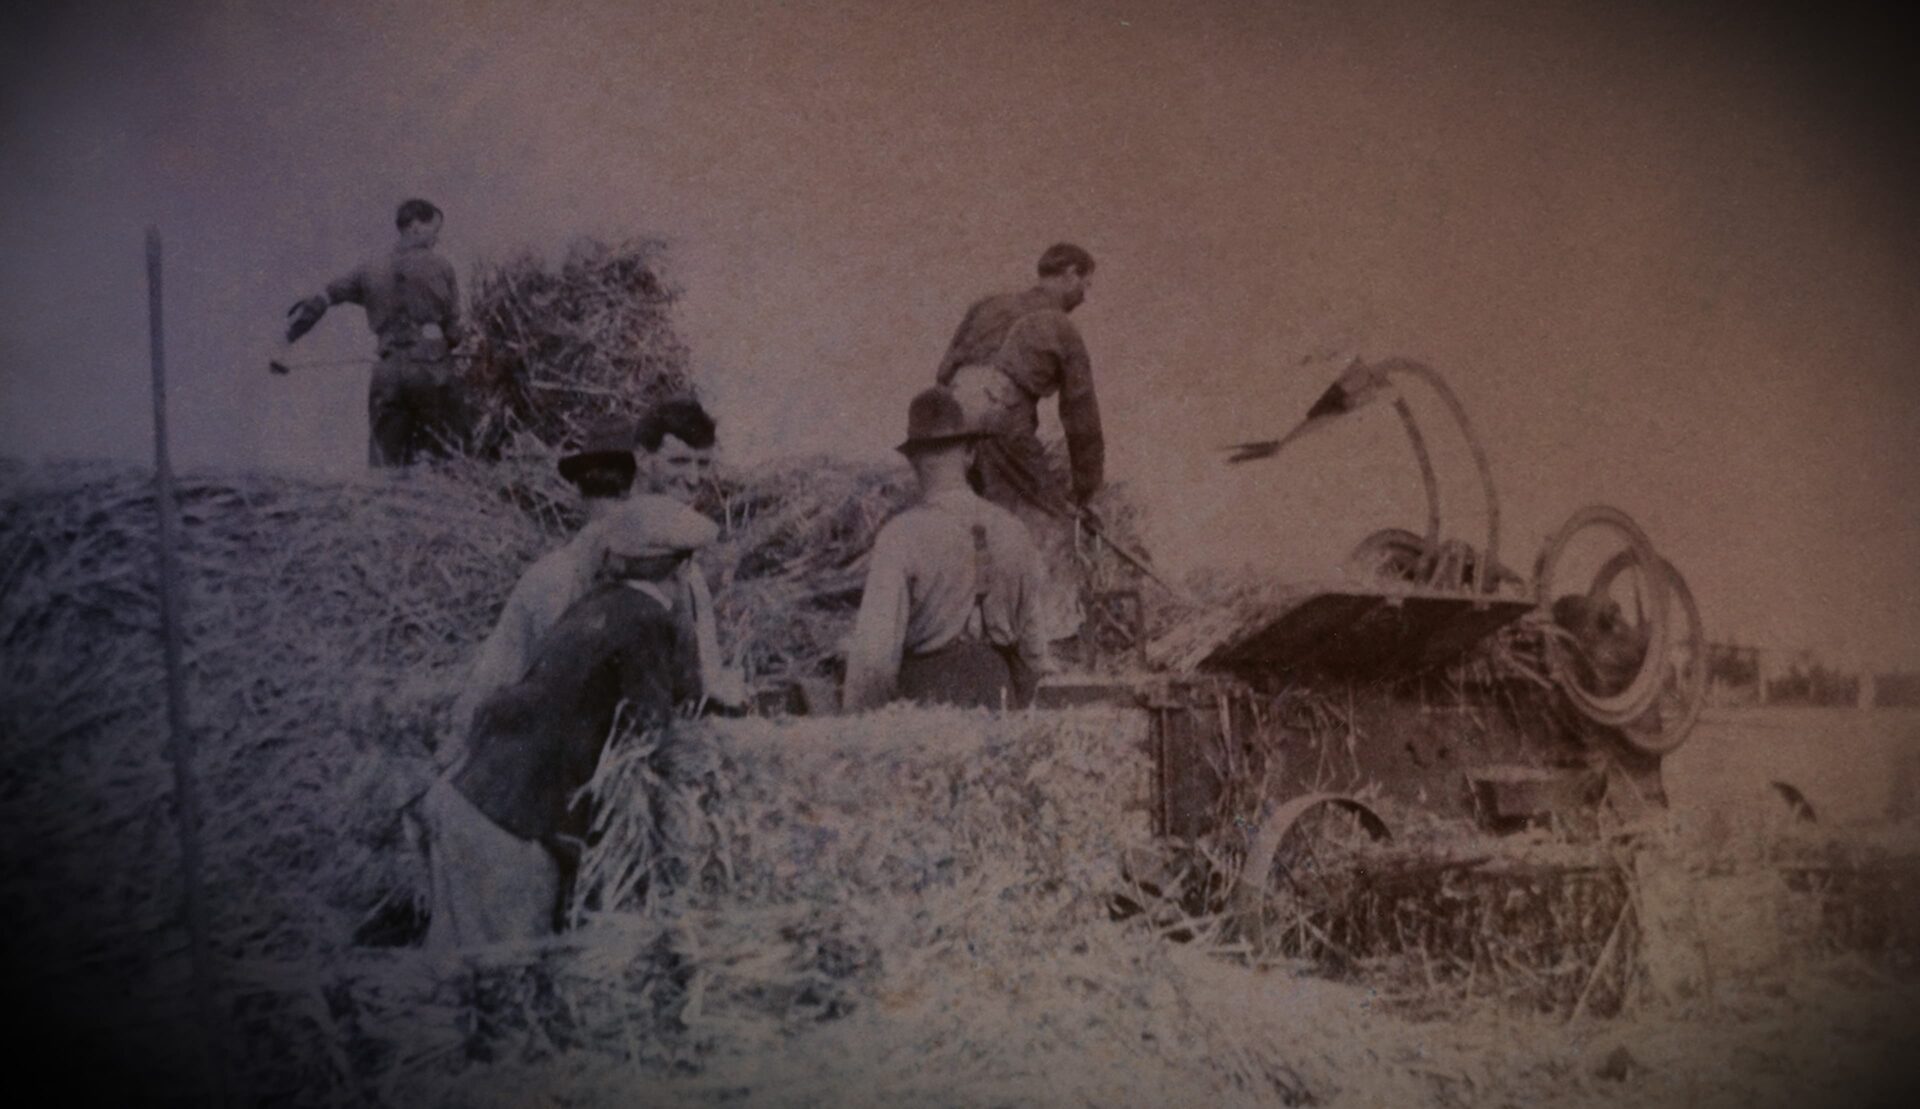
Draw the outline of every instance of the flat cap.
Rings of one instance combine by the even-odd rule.
[[[718,536],[718,527],[707,517],[669,497],[655,494],[644,494],[630,498],[611,513],[602,524],[602,536],[608,554],[621,557],[654,557],[685,554],[711,544]]]

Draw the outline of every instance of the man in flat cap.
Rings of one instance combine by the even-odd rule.
[[[332,304],[351,303],[363,306],[369,328],[376,337],[378,362],[371,376],[369,394],[369,463],[376,467],[405,466],[424,454],[442,455],[448,442],[457,442],[465,435],[464,398],[460,395],[449,350],[463,337],[457,281],[452,265],[434,250],[443,220],[441,211],[429,201],[415,198],[402,203],[395,214],[399,240],[393,249],[329,283],[321,294],[298,301],[289,311],[288,342],[296,341],[318,323]]]
[[[496,624],[480,648],[453,709],[452,741],[437,751],[443,766],[454,759],[480,705],[494,691],[518,681],[532,666],[537,645],[572,603],[588,592],[605,550],[598,525],[625,501],[635,481],[637,462],[633,449],[634,422],[624,417],[608,416],[591,425],[558,465],[560,475],[578,490],[588,523],[568,542],[540,557],[525,571],[508,596]]]
[[[1079,625],[1079,574],[1073,558],[1074,519],[1104,484],[1104,439],[1088,351],[1069,314],[1086,298],[1095,264],[1087,250],[1067,242],[1049,246],[1038,261],[1038,282],[1030,289],[987,297],[970,306],[937,369],[936,383],[953,388],[974,424],[990,434],[978,447],[977,475],[985,498],[1015,514],[1033,533],[1044,554],[1051,582],[1044,620],[1050,640],[1075,635]],[[1038,404],[1056,394],[1071,470],[1070,488],[1061,488],[1050,469],[1038,433]]]
[[[921,493],[917,504],[885,523],[876,539],[861,604],[849,645],[843,702],[849,712],[871,708],[895,699],[975,707],[1025,707],[1049,662],[1036,608],[1044,581],[1039,554],[1022,524],[1006,511],[978,497],[966,479],[982,434],[969,425],[957,397],[937,386],[916,396],[909,407],[907,438],[898,448],[912,464]]]
[[[476,714],[461,757],[427,792],[422,807],[428,833],[432,907],[427,946],[446,947],[529,938],[555,929],[568,868],[590,825],[590,811],[575,795],[591,779],[623,702],[640,728],[667,726],[695,684],[693,651],[673,613],[673,575],[694,551],[714,540],[718,529],[709,519],[668,498],[640,495],[602,522],[603,557],[595,583],[544,636],[528,674],[488,697]]]

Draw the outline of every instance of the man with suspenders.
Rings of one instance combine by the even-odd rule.
[[[1075,554],[1075,518],[1102,487],[1104,476],[1104,438],[1089,354],[1070,313],[1085,300],[1095,265],[1090,253],[1072,243],[1049,246],[1038,261],[1038,282],[1028,290],[987,297],[970,306],[936,371],[936,383],[954,390],[972,425],[989,434],[977,447],[976,472],[982,497],[1014,514],[1029,529],[1041,551],[1048,587],[1040,618],[1048,641],[1075,637],[1083,621],[1079,597],[1082,573]],[[1068,451],[1070,478],[1064,486],[1052,472],[1038,433],[1038,407],[1055,396]]]
[[[1049,666],[1039,608],[1045,583],[1039,552],[1024,526],[1013,515],[973,494],[966,479],[980,432],[969,427],[959,401],[946,388],[934,387],[916,396],[909,407],[908,438],[898,447],[914,467],[921,495],[918,503],[887,522],[876,538],[861,606],[850,643],[843,701],[849,712],[870,708],[898,699],[973,707],[1022,707],[1030,703],[1036,683]]]

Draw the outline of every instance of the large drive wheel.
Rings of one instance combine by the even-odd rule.
[[[1391,838],[1387,824],[1379,815],[1355,798],[1331,794],[1313,794],[1293,799],[1272,811],[1263,821],[1249,847],[1235,889],[1233,908],[1240,930],[1255,950],[1307,958],[1346,957],[1335,936],[1338,919],[1365,885],[1365,848]]]
[[[1548,638],[1547,655],[1554,677],[1578,710],[1588,718],[1607,726],[1622,727],[1647,711],[1655,702],[1667,677],[1669,598],[1666,575],[1654,572],[1661,563],[1644,533],[1626,514],[1609,506],[1595,505],[1578,510],[1545,545],[1536,566],[1537,600],[1543,610],[1551,610],[1556,599],[1556,574],[1574,536],[1593,527],[1611,533],[1626,544],[1615,560],[1625,556],[1647,586],[1644,600],[1648,647],[1638,670],[1623,688],[1614,690],[1582,677],[1567,636],[1555,635]]]
[[[1680,620],[1668,622],[1665,630],[1667,642],[1661,682],[1648,709],[1619,727],[1624,737],[1637,748],[1650,754],[1663,755],[1677,749],[1690,733],[1704,706],[1707,682],[1706,638],[1698,606],[1687,584],[1670,562],[1659,560],[1666,587],[1678,605]],[[1607,562],[1596,576],[1588,595],[1595,598],[1609,596],[1623,574],[1637,567],[1629,551],[1620,552]]]

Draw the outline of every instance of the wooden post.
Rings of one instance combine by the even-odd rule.
[[[182,652],[181,610],[176,552],[178,527],[168,446],[162,303],[161,241],[156,227],[146,233],[155,461],[155,494],[159,525],[158,543],[161,619],[166,684],[169,749],[174,775],[175,822],[181,851],[185,912],[189,932],[193,991],[198,1019],[200,1060],[210,1103],[219,1106],[228,1103],[224,1071],[219,1062],[207,922],[201,893],[198,841],[199,812],[191,766],[193,744],[187,718]]]

